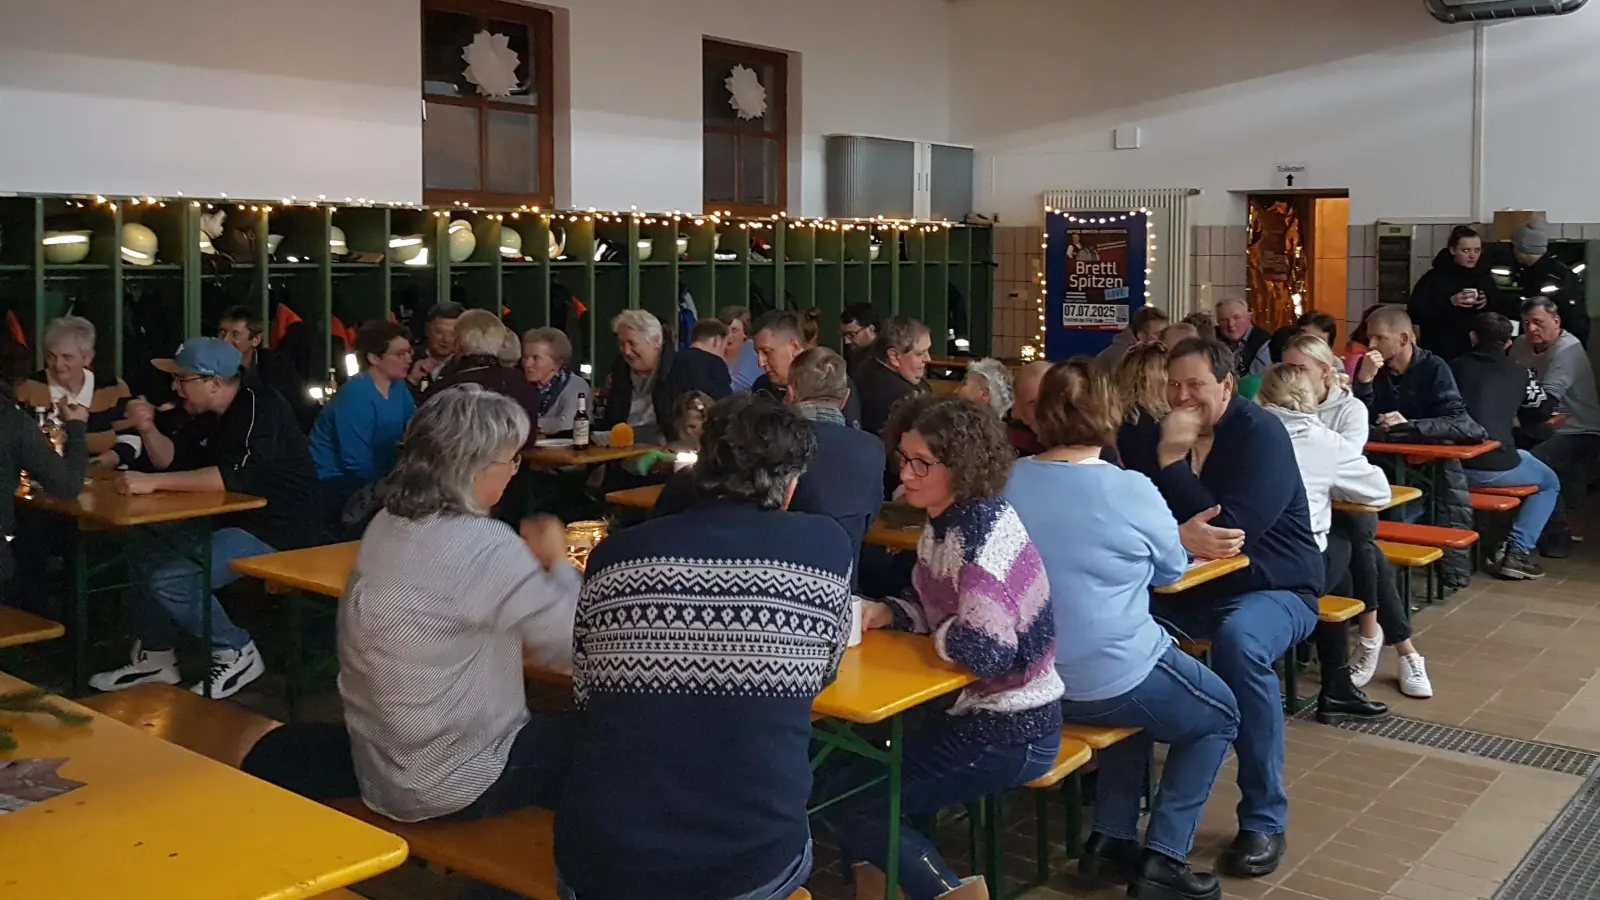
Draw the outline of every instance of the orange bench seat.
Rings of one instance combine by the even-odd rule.
[[[1468,549],[1480,539],[1478,533],[1470,530],[1420,524],[1411,524],[1381,520],[1377,524],[1376,537],[1381,540],[1412,545],[1445,549]]]
[[[1534,485],[1507,485],[1503,486],[1475,486],[1470,488],[1471,494],[1479,494],[1504,497],[1525,498],[1538,492],[1538,487]]]

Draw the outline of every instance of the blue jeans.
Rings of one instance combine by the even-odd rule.
[[[199,557],[201,535],[196,529],[182,525],[145,529],[129,551],[129,566],[140,589],[134,612],[134,629],[147,651],[176,649],[180,630],[199,640],[203,629],[203,600],[212,604],[212,648],[238,650],[251,643],[250,633],[234,624],[214,595],[202,599]],[[214,590],[236,581],[240,577],[229,568],[231,560],[275,552],[274,548],[240,528],[217,529],[211,537],[211,585]]]
[[[1560,480],[1555,471],[1527,450],[1517,450],[1520,462],[1513,469],[1497,472],[1466,468],[1464,470],[1469,486],[1491,486],[1536,485],[1540,490],[1522,500],[1509,535],[1511,545],[1524,552],[1532,552],[1558,502],[1561,487]]]
[[[1111,837],[1138,842],[1139,802],[1143,775],[1155,741],[1170,745],[1144,845],[1176,860],[1186,862],[1202,812],[1228,747],[1238,735],[1239,711],[1233,694],[1219,676],[1171,643],[1145,680],[1132,690],[1116,697],[1093,701],[1062,700],[1063,721],[1086,725],[1136,727],[1142,731],[1099,752],[1094,830]]]
[[[903,750],[901,813],[908,816],[933,814],[943,808],[963,804],[1022,785],[1050,770],[1060,744],[1059,732],[1030,744],[997,746],[951,735],[949,728],[938,728],[934,733],[907,738]],[[846,864],[864,861],[886,870],[886,845],[889,827],[887,782],[883,781],[820,811],[819,817],[839,839]],[[931,900],[960,886],[962,878],[942,859],[931,840],[903,821],[899,833],[899,887],[909,900]],[[884,774],[880,764],[864,762],[838,767],[820,776],[816,796],[823,800],[838,796]]]
[[[778,878],[759,888],[725,900],[784,900],[805,883],[811,873],[813,865],[813,843],[808,840],[802,853]],[[577,896],[561,877],[558,870],[557,875],[557,893],[560,900],[580,900]],[[720,898],[710,898],[710,900],[720,900]]]
[[[1239,829],[1268,835],[1284,833],[1287,826],[1288,800],[1283,784],[1284,713],[1274,661],[1312,634],[1318,619],[1309,602],[1289,591],[1271,590],[1246,593],[1215,604],[1198,605],[1180,595],[1156,597],[1152,605],[1154,616],[1183,637],[1211,640],[1212,669],[1235,694],[1239,712],[1238,734],[1234,743],[1238,758],[1238,785],[1242,794],[1237,810]]]

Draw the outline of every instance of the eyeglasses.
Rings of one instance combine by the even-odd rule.
[[[841,332],[842,337],[848,340],[852,340],[865,330],[861,328],[843,328]]]
[[[914,457],[906,457],[898,448],[895,452],[898,469],[909,470],[911,474],[919,478],[926,477],[933,468],[944,464],[939,461],[930,461]]]
[[[509,460],[496,460],[491,462],[491,466],[509,466],[512,473],[518,472],[522,463],[522,459],[520,454]]]

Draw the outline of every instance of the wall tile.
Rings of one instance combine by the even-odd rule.
[[[1212,283],[1214,279],[1213,272],[1213,264],[1220,261],[1220,258],[1206,256],[1195,258],[1193,282],[1197,285],[1203,285]]]
[[[1587,240],[1600,240],[1600,224],[1586,223],[1581,226],[1582,239]]]
[[[1243,256],[1247,253],[1246,238],[1246,227],[1241,225],[1231,225],[1225,227],[1224,236],[1224,253],[1229,256]]]
[[[1194,224],[1191,228],[1191,248],[1193,255],[1198,256],[1209,255],[1209,233],[1208,226]]]
[[[1243,288],[1247,282],[1246,276],[1247,268],[1246,257],[1242,255],[1228,255],[1225,262],[1225,276],[1222,280],[1226,286]],[[1230,226],[1230,232],[1229,239],[1232,240],[1231,230],[1234,226]],[[1242,227],[1240,227],[1240,240],[1242,241]]]

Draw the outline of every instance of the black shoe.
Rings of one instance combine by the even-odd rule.
[[[1110,837],[1098,832],[1092,832],[1086,841],[1079,862],[1078,871],[1084,887],[1091,889],[1106,884],[1124,885],[1132,881],[1140,865],[1141,847],[1136,841]]]
[[[1286,844],[1286,836],[1282,834],[1270,835],[1245,830],[1241,830],[1219,861],[1219,867],[1222,872],[1232,876],[1246,878],[1260,877],[1274,872],[1279,866]]]
[[[1491,574],[1506,580],[1541,580],[1545,575],[1544,570],[1533,561],[1528,552],[1518,549],[1508,543],[1497,550],[1487,567]]]
[[[1567,558],[1570,554],[1572,549],[1572,540],[1569,534],[1550,534],[1540,540],[1538,548],[1540,554],[1546,558],[1559,559]]]
[[[1128,890],[1128,896],[1140,900],[1216,900],[1221,897],[1221,884],[1214,874],[1193,872],[1189,866],[1153,850],[1146,850]]]
[[[1326,668],[1323,673],[1323,685],[1318,697],[1316,719],[1323,724],[1336,724],[1347,719],[1380,720],[1389,716],[1388,706],[1382,703],[1371,700],[1359,689],[1352,685],[1348,666]]]

